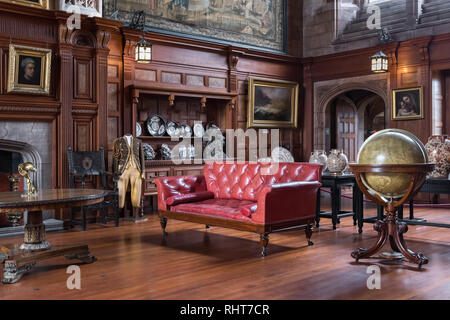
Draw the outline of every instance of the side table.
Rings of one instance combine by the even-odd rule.
[[[354,225],[358,224],[360,234],[362,231],[362,221],[358,222],[358,217],[362,215],[363,207],[363,196],[361,191],[357,185],[355,178],[353,174],[334,175],[326,174],[322,176],[322,188],[328,188],[331,190],[332,212],[320,212],[320,189],[319,189],[317,198],[316,221],[316,227],[319,227],[320,222],[320,218],[332,218],[333,229],[336,229],[336,225],[340,223],[340,218],[349,216],[353,216]],[[341,187],[350,185],[353,189],[353,211],[345,211],[341,210]]]
[[[443,194],[450,194],[450,180],[443,178],[427,178],[424,183],[419,192],[425,193],[429,193],[434,194],[433,203],[436,203],[436,195]],[[401,222],[405,222],[407,225],[411,225],[428,226],[437,227],[450,228],[450,224],[446,223],[438,223],[428,222],[423,219],[419,219],[414,217],[414,203],[412,199],[409,202],[409,218],[404,218],[404,210],[403,205],[398,208],[398,218]],[[383,220],[384,217],[383,208],[378,205],[377,216],[373,216],[365,218],[362,215],[358,217],[358,220],[361,225],[365,222],[374,223],[378,220]]]

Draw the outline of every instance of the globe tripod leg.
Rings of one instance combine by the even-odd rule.
[[[362,258],[366,258],[371,256],[380,250],[384,245],[387,239],[388,234],[387,233],[387,227],[386,223],[381,221],[377,221],[374,225],[374,230],[378,232],[378,237],[376,242],[375,245],[370,248],[366,249],[364,248],[360,248],[352,253],[351,256],[356,259],[356,263],[358,260]]]
[[[421,253],[415,253],[407,248],[403,238],[403,233],[407,231],[407,228],[402,227],[402,225],[395,225],[393,229],[393,239],[396,246],[403,255],[409,260],[419,265],[419,269],[423,264],[428,264],[428,258],[426,257]],[[401,230],[405,230],[404,232],[400,232]]]
[[[404,244],[403,234],[407,232],[408,231],[408,227],[405,223],[401,223],[396,225],[398,226],[399,239],[402,244]],[[391,247],[393,250],[394,251],[400,253],[400,250],[397,245],[395,241],[393,235],[389,235],[389,239]]]

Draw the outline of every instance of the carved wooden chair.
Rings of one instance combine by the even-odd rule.
[[[100,175],[102,189],[110,191],[103,202],[97,204],[89,205],[77,208],[72,208],[71,215],[71,228],[81,223],[84,232],[86,229],[86,212],[97,210],[102,210],[102,220],[103,224],[107,224],[108,221],[113,220],[115,221],[115,226],[118,227],[119,223],[118,196],[117,179],[112,173],[105,170],[104,148],[101,146],[99,151],[81,151],[77,152],[73,151],[69,145],[68,150],[69,182],[71,188],[75,188],[75,180],[78,176],[81,180],[81,186],[84,190],[86,182],[86,177],[92,176],[95,180]],[[108,189],[107,182],[107,176],[109,175],[113,177],[114,185],[114,189]],[[81,220],[76,220],[74,219],[76,211],[80,211]],[[114,216],[108,214],[109,208],[113,208]]]

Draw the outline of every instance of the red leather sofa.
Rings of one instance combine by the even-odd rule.
[[[308,245],[312,245],[311,238],[316,208],[317,192],[321,184],[321,165],[305,163],[222,163],[213,162],[205,164],[203,176],[185,176],[158,178],[156,182],[158,193],[158,206],[163,235],[167,235],[165,230],[168,218],[204,224],[208,226],[217,226],[255,232],[260,234],[260,241],[262,248],[262,255],[265,256],[269,238],[269,233],[297,227],[305,229]]]

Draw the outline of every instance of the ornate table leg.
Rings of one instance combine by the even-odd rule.
[[[96,257],[91,255],[87,245],[77,245],[73,246],[53,246],[47,250],[39,250],[31,252],[27,252],[23,250],[12,250],[5,262],[5,266],[3,272],[3,283],[10,284],[18,282],[24,274],[32,270],[33,267],[37,262],[60,256],[64,256],[69,259],[77,259],[84,263],[89,264],[97,261]]]
[[[33,211],[28,213],[27,223],[24,229],[24,243],[20,247],[20,249],[25,250],[37,251],[38,250],[46,250],[51,248],[51,244],[45,240],[46,234],[42,216],[42,211]]]
[[[3,274],[3,278],[2,282],[6,284],[10,284],[18,282],[22,277],[25,273],[29,272],[32,269],[36,262],[35,261],[19,266],[18,265],[15,260],[7,260],[4,267]]]
[[[98,260],[97,259],[95,256],[91,256],[89,250],[87,250],[84,252],[72,254],[69,254],[65,255],[66,258],[70,260],[72,259],[76,259],[81,261],[87,264],[93,263]]]

